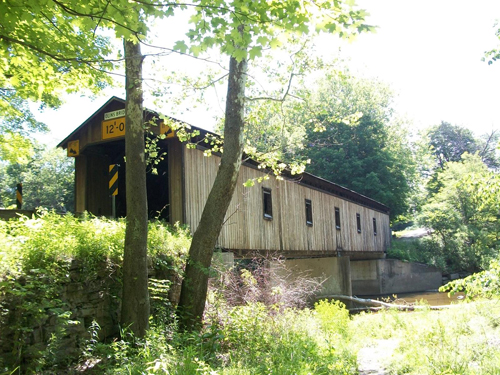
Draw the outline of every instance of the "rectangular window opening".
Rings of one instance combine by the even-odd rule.
[[[360,233],[361,233],[361,223],[360,214],[358,213],[356,214],[356,218],[357,232]]]
[[[335,207],[335,225],[337,230],[339,230],[341,229],[340,214],[340,209],[337,207]]]
[[[373,218],[373,232],[376,237],[377,234],[377,227],[376,218]]]
[[[311,200],[307,199],[305,199],[305,205],[306,221],[306,225],[311,226],[313,225],[312,208],[312,204]]]
[[[268,220],[272,220],[272,202],[271,189],[267,188],[262,188],[263,196],[263,215],[264,219]]]

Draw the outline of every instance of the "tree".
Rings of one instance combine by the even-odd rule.
[[[500,159],[497,150],[500,145],[500,131],[496,130],[493,130],[489,133],[484,134],[478,138],[479,148],[478,152],[482,159],[485,164],[490,168],[496,170],[500,169]]]
[[[319,29],[344,35],[352,30],[359,31],[366,28],[361,24],[364,12],[344,9],[342,3],[296,1],[258,2],[244,0],[231,4],[217,3],[220,8],[215,11],[213,2],[200,1],[196,14],[192,19],[196,26],[189,34],[192,43],[191,51],[196,53],[217,45],[222,52],[230,56],[230,68],[228,80],[228,95],[226,101],[226,110],[223,153],[218,173],[208,198],[198,227],[193,236],[178,308],[181,315],[181,327],[185,329],[194,329],[201,323],[206,297],[209,269],[213,252],[238,176],[243,148],[243,136],[245,120],[245,84],[247,64],[251,60],[261,55],[264,48],[275,47],[281,44],[280,38],[286,33],[308,34],[315,18],[321,14],[320,23],[316,25]],[[179,44],[178,48],[185,48],[184,44]]]
[[[23,208],[32,210],[41,207],[48,209],[53,209],[59,212],[67,212],[72,210],[74,203],[74,168],[72,160],[68,158],[63,150],[52,149],[35,144],[34,154],[27,156],[23,162],[7,164],[3,162],[0,166],[0,173],[2,176],[0,190],[0,206],[4,207],[15,206],[16,198],[15,192],[16,188],[16,184],[23,182]]]
[[[111,2],[70,0],[64,1],[52,0],[47,2],[27,1],[21,6],[7,2],[0,3],[0,10],[5,18],[0,31],[0,40],[4,48],[0,53],[6,63],[0,67],[0,83],[2,98],[0,102],[0,112],[8,122],[9,129],[18,132],[24,130],[13,121],[24,113],[26,122],[32,126],[36,125],[29,113],[21,111],[26,100],[38,101],[47,106],[56,107],[60,104],[60,92],[75,92],[87,87],[96,92],[111,80],[107,73],[119,60],[105,59],[113,51],[109,39],[99,36],[98,30],[112,29],[117,37],[125,39],[127,99],[126,109],[127,125],[127,160],[126,167],[129,171],[127,180],[128,216],[124,262],[123,324],[129,327],[139,337],[143,336],[148,325],[149,308],[145,243],[147,243],[147,217],[145,177],[144,132],[142,110],[141,72],[142,58],[139,49],[133,49],[148,32],[147,22],[149,17],[159,17],[172,14],[172,8],[183,4],[165,4],[147,0],[131,2],[124,0]]]
[[[28,100],[39,103],[42,109],[46,107],[57,108],[61,103],[61,95],[66,92],[79,92],[84,89],[96,92],[111,82],[110,77],[102,71],[113,68],[113,63],[105,58],[112,52],[108,39],[99,35],[95,31],[99,21],[93,21],[93,27],[84,27],[79,17],[66,13],[58,1],[25,1],[21,4],[6,1],[0,3],[0,14],[2,14],[2,26],[0,30],[0,101],[0,142],[4,141],[1,135],[12,133],[26,136],[35,131],[44,131],[47,127],[35,119],[28,106]]]
[[[495,154],[495,148],[498,143],[500,134],[497,130],[477,138],[469,129],[443,122],[439,125],[427,129],[428,145],[431,153],[435,158],[438,168],[443,169],[446,163],[452,161],[456,162],[461,160],[461,156],[466,152],[471,154],[478,153],[484,163],[489,167],[493,169],[498,168],[499,164],[498,158]]]
[[[500,180],[499,175],[489,170],[477,154],[464,153],[460,161],[445,163],[443,172],[438,175],[439,191],[427,201],[422,210],[419,220],[422,225],[432,229],[436,245],[436,250],[441,251],[446,259],[447,267],[452,270],[466,270],[474,272],[486,268],[491,260],[498,256],[500,248]]]
[[[408,210],[409,197],[414,184],[416,173],[415,163],[405,124],[393,116],[392,93],[387,86],[377,81],[360,79],[327,69],[314,86],[309,83],[294,92],[295,99],[274,111],[270,119],[263,124],[249,129],[253,143],[262,151],[280,150],[278,157],[287,162],[291,159],[310,160],[310,165],[306,168],[309,172],[359,192],[383,203],[390,207],[393,221]],[[283,124],[272,129],[268,124],[275,125],[279,123]]]
[[[204,310],[208,285],[208,271],[216,242],[222,227],[224,218],[232,196],[236,185],[243,152],[243,142],[245,90],[247,66],[248,62],[245,58],[240,61],[231,56],[226,110],[224,140],[224,151],[222,155],[220,167],[206,203],[197,229],[194,234],[189,251],[189,258],[184,277],[179,304],[181,315],[181,328],[192,328],[199,323]]]
[[[410,188],[404,169],[412,166],[404,165],[397,158],[397,154],[389,148],[388,141],[390,135],[388,127],[378,121],[374,121],[368,116],[363,116],[357,123],[350,125],[343,123],[329,123],[323,132],[309,132],[307,138],[308,146],[303,153],[312,161],[308,170],[312,173],[356,191],[389,206],[393,219],[407,211]]]
[[[150,308],[148,288],[147,251],[147,236],[148,222],[146,176],[146,162],[144,140],[143,100],[142,79],[142,67],[143,57],[141,53],[139,41],[135,38],[131,40],[124,40],[124,46],[126,62],[126,104],[125,108],[126,116],[125,122],[126,130],[125,145],[126,165],[126,185],[127,223],[125,237],[123,268],[123,278],[122,301],[121,322],[123,326],[130,327],[136,336],[143,337],[148,327]]]
[[[442,180],[440,175],[448,162],[459,162],[464,153],[477,154],[481,159],[489,168],[494,169],[498,168],[499,164],[499,160],[496,154],[495,146],[498,142],[500,133],[494,131],[490,134],[485,135],[477,139],[469,129],[447,123],[443,121],[440,125],[434,126],[428,129],[424,135],[424,139],[426,139],[426,145],[424,145],[435,162],[435,167],[428,172],[430,176],[427,182],[426,187],[429,197],[437,193],[442,186],[440,184]]]
[[[471,131],[462,127],[452,125],[446,122],[440,122],[442,123],[429,129],[428,134],[429,140],[428,144],[431,151],[435,158],[439,168],[444,169],[444,165],[448,162],[452,161],[456,162],[460,161],[463,153],[467,152],[473,155],[479,148],[477,141]]]

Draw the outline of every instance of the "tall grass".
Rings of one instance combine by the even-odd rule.
[[[413,374],[417,375],[438,374],[500,374],[500,300],[495,300],[470,303],[463,303],[458,306],[442,311],[435,311],[427,310],[419,312],[407,313],[395,311],[387,311],[375,314],[364,314],[354,317],[350,327],[357,333],[354,339],[359,347],[372,345],[377,340],[384,340],[389,339],[396,340],[398,344],[392,356],[386,359],[390,374]]]
[[[217,316],[217,320],[209,317],[203,330],[198,333],[175,333],[171,336],[163,334],[165,327],[156,326],[151,329],[146,340],[133,347],[125,342],[111,344],[102,354],[102,361],[99,372],[109,374],[180,374],[184,375],[197,374],[284,374],[356,374],[356,354],[350,347],[348,312],[338,303],[330,303],[325,301],[316,305],[315,309],[300,310],[286,309],[277,315],[272,307],[256,303],[231,308]],[[110,353],[114,353],[112,361],[105,362],[105,358],[110,358]]]
[[[91,324],[89,339],[83,348],[78,364],[68,364],[64,367],[51,361],[51,347],[44,351],[45,356],[31,368],[31,373],[73,373],[124,374],[226,375],[275,374],[358,374],[357,357],[359,349],[369,347],[380,340],[390,339],[397,343],[394,353],[385,360],[390,374],[500,374],[500,301],[496,299],[462,304],[449,310],[406,313],[388,310],[374,314],[366,313],[353,316],[338,302],[321,301],[312,308],[291,308],[273,300],[267,304],[243,299],[240,306],[229,305],[221,292],[212,289],[202,331],[192,333],[178,332],[171,308],[160,299],[147,337],[142,340],[115,340],[106,344],[97,341],[99,326]],[[7,297],[20,298],[19,313],[12,329],[19,329],[19,338],[28,333],[36,314],[46,314],[48,309],[64,309],[57,297],[57,282],[67,277],[70,260],[78,257],[90,275],[101,271],[96,264],[104,259],[111,267],[120,263],[123,243],[124,222],[86,217],[79,219],[49,213],[40,218],[20,220],[16,222],[0,222],[0,304]],[[149,249],[152,265],[159,270],[179,271],[182,267],[189,242],[188,232],[180,228],[172,228],[159,223],[151,223],[149,230]],[[0,373],[12,371],[0,364]],[[155,282],[154,287],[160,289],[165,285]],[[8,315],[1,309],[0,319]],[[170,319],[156,319],[164,315]]]
[[[211,374],[358,374],[357,363],[357,353],[361,348],[370,347],[381,340],[390,340],[397,343],[394,353],[382,359],[389,374],[413,374],[418,375],[445,374],[500,374],[500,302],[496,300],[464,304],[446,311],[434,311],[428,310],[410,313],[389,310],[373,314],[369,313],[352,316],[338,303],[320,302],[312,309],[297,310],[287,309],[277,314],[270,308],[258,303],[232,308],[219,315],[217,321],[210,317],[201,333],[181,333],[165,334],[165,327],[156,326],[151,329],[146,340],[135,346],[122,342],[115,342],[106,348],[98,365],[99,372],[105,374]]]

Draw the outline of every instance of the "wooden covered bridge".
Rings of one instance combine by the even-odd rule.
[[[337,280],[334,289],[345,293],[350,291],[350,282],[345,281],[350,259],[371,259],[384,258],[391,239],[388,207],[376,201],[334,183],[307,173],[298,176],[286,176],[282,181],[272,177],[252,187],[243,187],[245,181],[263,176],[265,172],[258,168],[255,162],[247,159],[241,167],[239,181],[226,216],[226,220],[218,241],[218,247],[242,259],[256,253],[277,254],[290,260],[296,266],[302,268],[322,269],[331,262],[333,268],[331,274],[326,276]],[[58,145],[68,150],[68,156],[75,156],[75,212],[87,211],[95,215],[112,216],[114,200],[116,216],[125,216],[125,167],[124,116],[125,101],[113,96],[99,109]],[[147,173],[148,207],[150,218],[159,217],[173,223],[178,221],[189,225],[194,232],[197,227],[204,205],[217,173],[220,157],[214,154],[210,157],[205,157],[203,143],[199,143],[195,148],[190,148],[163,125],[154,128],[156,132],[168,135],[157,143],[167,156],[157,167],[158,174]],[[114,198],[109,195],[109,165],[121,164],[118,174],[118,195]],[[145,120],[153,118],[156,114],[145,110]],[[202,129],[192,127],[200,132],[199,138],[210,133]],[[336,278],[337,271],[343,273],[342,277]]]

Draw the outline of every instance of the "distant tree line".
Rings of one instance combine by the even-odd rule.
[[[33,210],[39,208],[52,209],[58,212],[73,212],[74,208],[74,163],[72,158],[68,158],[63,150],[34,143],[32,146],[31,151],[15,162],[0,161],[0,208],[16,208],[16,184],[23,183],[23,190],[22,209]]]

